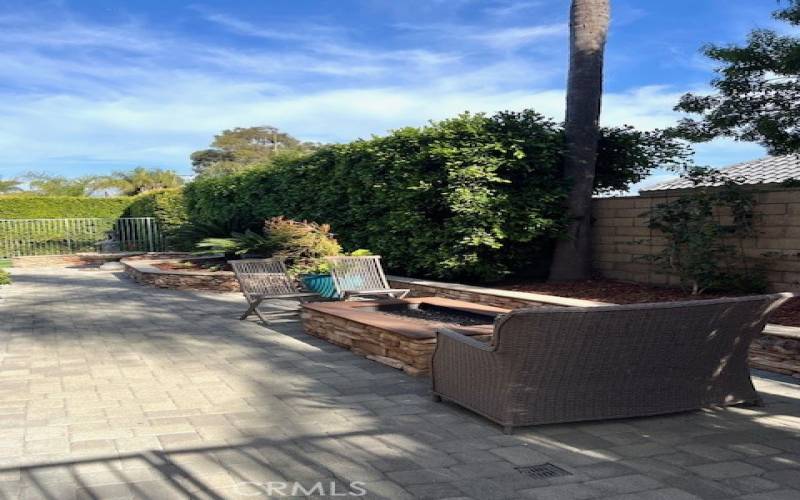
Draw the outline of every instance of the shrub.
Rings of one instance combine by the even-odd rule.
[[[660,231],[668,241],[661,253],[645,257],[659,266],[663,272],[677,275],[683,287],[691,290],[692,294],[700,294],[707,290],[758,293],[764,292],[768,284],[764,270],[750,263],[742,250],[743,240],[756,236],[753,226],[753,211],[755,200],[751,193],[743,189],[735,179],[724,178],[712,171],[697,170],[690,172],[689,177],[695,184],[694,188],[674,201],[658,205],[648,212],[650,228]]]
[[[329,225],[304,221],[300,222],[287,219],[281,216],[272,218],[266,221],[264,227],[264,232],[274,249],[273,255],[284,257],[292,260],[307,259],[316,259],[338,255],[341,251],[341,247],[330,231]]]
[[[126,213],[128,217],[151,217],[155,218],[169,248],[182,247],[177,249],[187,249],[192,245],[184,245],[180,238],[180,231],[188,222],[188,216],[186,210],[183,192],[180,188],[172,188],[147,192],[133,197]]]
[[[382,255],[389,269],[414,275],[484,281],[502,278],[510,273],[537,275],[546,274],[553,240],[561,234],[566,221],[562,206],[567,187],[562,179],[563,131],[559,125],[530,110],[519,113],[504,112],[491,116],[467,114],[420,128],[403,128],[387,136],[329,146],[302,158],[277,158],[268,165],[237,174],[196,180],[185,188],[187,208],[191,221],[255,221],[283,215],[296,220],[313,220],[331,224],[345,250],[367,247]],[[662,164],[679,155],[679,148],[655,133],[647,134],[624,129],[605,130],[600,154],[597,183],[597,190],[615,189],[640,179],[658,160]]]
[[[4,285],[11,284],[11,278],[9,273],[3,269],[0,269],[0,285]]]
[[[199,252],[206,253],[208,252],[224,254],[228,258],[245,255],[263,257],[270,256],[276,249],[271,240],[267,236],[248,230],[243,233],[234,232],[227,238],[211,237],[205,238],[196,244],[196,248]]]
[[[29,194],[25,195],[0,195],[0,219],[49,219],[96,218],[104,220],[86,224],[78,222],[71,224],[69,231],[62,222],[1,225],[0,230],[0,254],[13,254],[21,248],[27,253],[33,255],[44,255],[63,252],[88,251],[94,249],[98,236],[111,229],[114,221],[122,215],[133,200],[127,197],[101,198],[70,196],[45,196]]]
[[[299,262],[294,264],[290,269],[291,272],[296,275],[305,275],[330,274],[330,264],[325,258],[317,258]],[[347,254],[347,255],[356,257],[361,256],[368,256],[373,255],[371,251],[366,249],[357,249]]]
[[[121,217],[133,201],[131,197],[116,197],[104,198],[69,196],[8,195],[1,195],[0,200],[0,219],[38,219],[61,218],[102,218],[115,219]]]
[[[265,221],[261,235],[249,229],[242,233],[235,232],[228,238],[206,238],[197,244],[197,250],[220,253],[230,256],[243,255],[273,256],[281,257],[296,265],[314,265],[327,256],[339,255],[341,247],[331,234],[329,226],[305,221],[299,222],[280,217],[276,217]]]
[[[236,226],[227,221],[211,220],[213,221],[190,221],[183,225],[177,228],[171,236],[169,247],[174,250],[189,251],[196,249],[198,244],[205,239],[216,238],[229,238],[236,230]]]

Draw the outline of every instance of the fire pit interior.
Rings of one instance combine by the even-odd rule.
[[[362,311],[371,311],[408,318],[444,323],[450,323],[461,326],[492,325],[498,313],[491,311],[472,311],[456,307],[440,305],[427,302],[404,302],[400,303],[380,304],[361,308]]]
[[[472,337],[487,340],[491,337],[495,318],[509,310],[485,305],[437,297],[423,297],[398,300],[308,303],[303,305],[303,324],[306,332],[357,353],[415,375],[429,372],[431,356],[435,347],[437,328],[447,328]]]

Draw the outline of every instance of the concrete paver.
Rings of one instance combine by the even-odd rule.
[[[525,428],[510,436],[503,435],[498,427],[454,405],[428,401],[428,379],[408,376],[307,335],[293,318],[269,326],[237,319],[245,305],[240,295],[159,290],[136,285],[121,274],[81,269],[14,269],[14,284],[0,291],[0,498],[206,498],[331,497],[344,494],[369,498],[622,498],[641,499],[740,498],[765,499],[800,498],[800,385],[761,373],[754,379],[766,402],[765,407],[721,409],[650,418]],[[529,478],[515,468],[550,462],[570,472],[569,477]]]

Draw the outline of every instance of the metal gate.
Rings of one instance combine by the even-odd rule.
[[[33,219],[0,219],[0,258],[27,256],[72,254],[82,252],[123,251],[163,251],[165,244],[156,220],[148,217],[111,219],[97,218]]]

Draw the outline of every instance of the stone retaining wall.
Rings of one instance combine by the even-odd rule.
[[[760,337],[755,340],[751,346],[749,362],[752,367],[792,376],[800,380],[800,328],[781,327],[770,325]]]
[[[320,312],[306,309],[302,313],[303,328],[307,333],[341,347],[348,349],[357,354],[404,371],[412,375],[421,375],[429,373],[431,359],[436,343],[436,339],[412,339],[375,327],[358,324]]]
[[[227,271],[212,272],[208,271],[199,271],[163,270],[154,266],[154,262],[164,262],[164,260],[146,260],[126,259],[121,261],[127,274],[135,281],[142,284],[155,287],[184,290],[198,290],[224,292],[232,292],[239,291],[239,285],[233,272]]]
[[[76,255],[57,255],[53,256],[35,256],[13,257],[11,260],[12,267],[21,268],[52,267],[60,267],[80,265],[84,264],[84,261]]]
[[[411,289],[410,297],[433,296],[460,300],[508,309],[531,307],[559,306],[564,307],[589,307],[609,304],[601,302],[539,294],[481,287],[461,284],[432,281],[396,276],[387,276],[391,288]]]
[[[83,265],[98,265],[103,263],[137,255],[137,253],[78,253],[80,254],[36,256],[24,256],[11,258],[12,267],[24,268],[47,267],[59,267]]]

